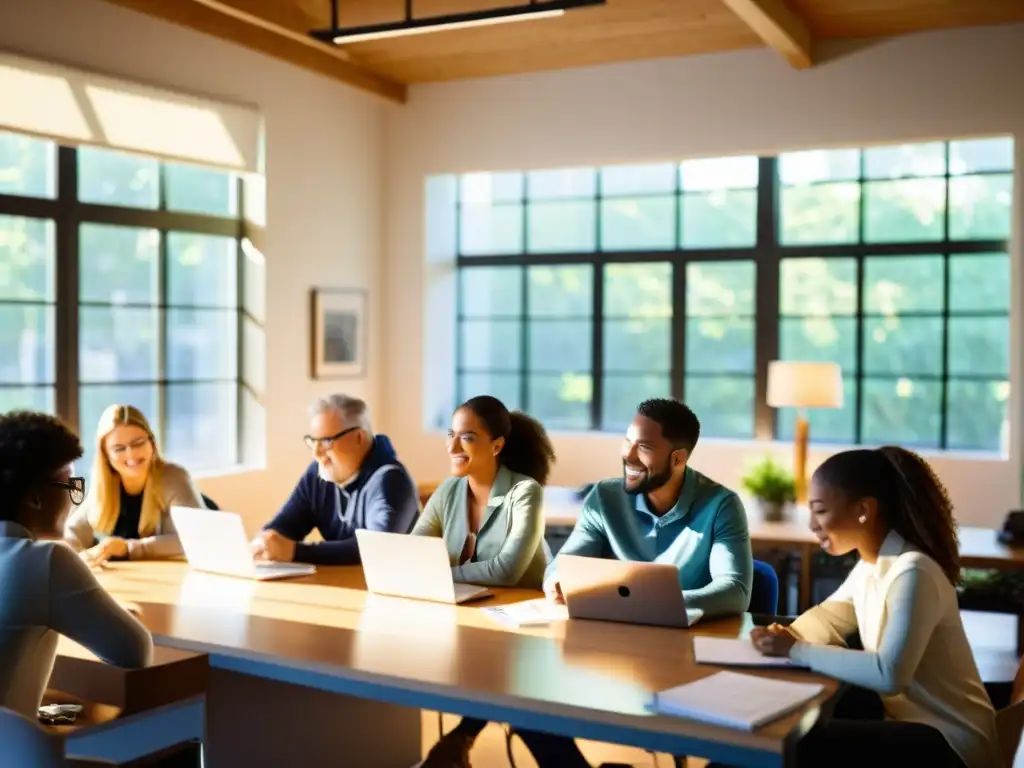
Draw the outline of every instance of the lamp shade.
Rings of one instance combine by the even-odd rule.
[[[776,408],[787,407],[810,408],[841,408],[843,404],[843,383],[840,365],[833,363],[789,361],[771,361],[768,368],[767,405]]]

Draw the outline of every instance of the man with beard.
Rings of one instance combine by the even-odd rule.
[[[358,564],[360,560],[355,530],[359,528],[408,534],[420,512],[417,487],[397,457],[386,435],[373,433],[366,404],[360,399],[339,394],[315,401],[310,410],[310,432],[304,439],[314,459],[279,512],[252,541],[253,556],[267,560],[332,565]],[[304,542],[315,527],[321,535],[322,542]]]
[[[559,553],[647,562],[670,563],[680,568],[680,585],[688,608],[701,609],[706,617],[743,613],[748,608],[752,583],[752,554],[746,515],[738,495],[687,466],[698,439],[700,426],[697,417],[684,403],[669,399],[652,399],[641,404],[625,436],[623,448],[623,477],[599,481],[588,493],[575,528]],[[558,557],[549,566],[544,581],[545,591],[555,602],[563,600],[557,577]]]

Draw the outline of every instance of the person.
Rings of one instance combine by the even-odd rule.
[[[202,495],[186,470],[162,457],[152,430],[144,414],[133,405],[110,405],[101,415],[96,432],[96,448],[90,481],[91,489],[84,502],[69,517],[65,530],[65,541],[91,561],[99,563],[109,560],[167,559],[180,556],[184,552],[170,515],[171,506],[205,507]]]
[[[79,438],[56,418],[40,413],[17,411],[0,416],[0,569],[6,575],[0,582],[0,704],[35,721],[56,658],[58,635],[65,635],[88,649],[106,663],[126,668],[139,668],[151,663],[153,644],[149,631],[101,587],[87,564],[61,541],[65,522],[73,503],[84,501],[85,479],[73,475],[73,464],[83,453]]]
[[[791,658],[814,670],[857,687],[837,705],[832,717],[817,724],[798,744],[797,765],[825,765],[840,753],[853,765],[902,765],[908,754],[931,766],[979,768],[1003,764],[995,730],[995,714],[981,680],[959,613],[956,586],[960,577],[959,551],[953,508],[940,480],[925,460],[902,447],[851,450],[831,456],[813,474],[809,495],[810,527],[826,552],[837,557],[856,551],[860,560],[834,595],[797,618],[787,629],[778,625],[752,630],[751,641],[764,655]],[[863,650],[845,648],[847,638],[858,632]]]
[[[627,432],[622,453],[623,477],[598,481],[585,497],[577,524],[545,574],[545,592],[556,602],[564,601],[557,575],[559,557],[565,554],[675,564],[680,568],[680,583],[687,607],[702,611],[705,617],[740,614],[748,609],[753,577],[753,561],[746,515],[738,495],[687,466],[699,438],[700,425],[697,416],[683,403],[673,399],[653,399],[641,403]]]
[[[355,529],[409,533],[420,511],[417,488],[385,435],[373,433],[366,404],[360,399],[340,394],[314,401],[310,409],[310,432],[304,440],[314,454],[314,459],[279,512],[252,541],[254,557],[273,561],[342,565],[360,563]],[[303,541],[316,528],[324,541],[314,542]]]
[[[543,489],[556,454],[542,425],[522,412],[510,412],[498,398],[480,395],[465,402],[455,410],[447,441],[452,475],[437,488],[411,533],[444,538],[452,563],[453,580],[483,585],[540,589],[549,554],[544,535]],[[469,766],[469,751],[488,721],[465,717],[433,747],[420,767]]]
[[[566,554],[678,565],[680,584],[687,608],[699,609],[707,617],[740,614],[748,609],[753,578],[753,558],[745,511],[738,495],[687,466],[699,438],[700,422],[691,409],[676,399],[658,398],[641,402],[626,433],[622,451],[623,477],[598,481],[586,495],[575,527],[546,572],[543,588],[548,598],[557,603],[565,602],[558,578],[558,558]],[[541,768],[589,768],[589,764],[572,738],[518,728],[516,732]]]

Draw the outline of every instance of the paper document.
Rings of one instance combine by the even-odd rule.
[[[752,730],[796,710],[822,692],[825,686],[815,683],[798,683],[732,672],[723,671],[702,679],[655,694],[650,708],[662,714],[674,715],[739,729]]]
[[[764,656],[755,648],[749,638],[738,639],[703,636],[693,637],[695,661],[700,664],[710,664],[727,666],[807,668],[807,666],[788,658]]]
[[[566,606],[555,604],[546,598],[539,598],[497,607],[486,607],[481,609],[489,616],[499,622],[511,626],[521,626],[542,625],[568,619],[568,612]]]

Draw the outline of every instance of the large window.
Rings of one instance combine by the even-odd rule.
[[[90,462],[98,416],[111,403],[135,404],[149,417],[165,454],[195,470],[226,468],[240,462],[241,359],[243,231],[241,212],[242,181],[236,174],[92,148],[72,149],[17,135],[0,133],[0,412],[24,406],[58,413],[80,429]]]
[[[842,366],[845,384],[845,408],[810,412],[816,440],[846,443],[896,443],[938,449],[999,450],[1009,394],[1009,255],[1013,143],[1008,137],[976,140],[788,153],[775,158],[737,157],[649,165],[465,175],[459,178],[457,221],[458,303],[456,397],[490,393],[537,416],[551,428],[619,430],[642,398],[672,395],[686,400],[700,415],[705,435],[735,438],[791,436],[793,414],[766,407],[766,368],[772,359],[835,361]]]

